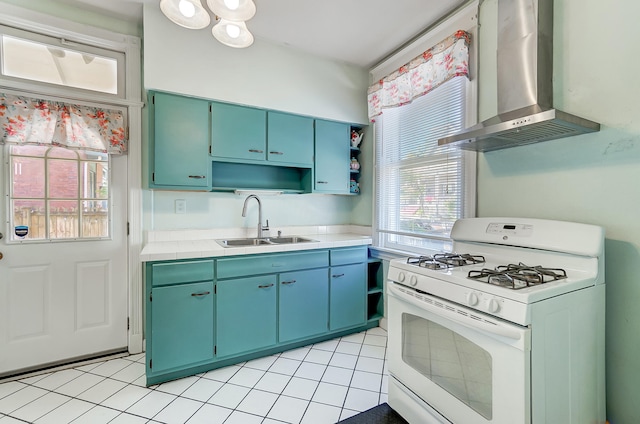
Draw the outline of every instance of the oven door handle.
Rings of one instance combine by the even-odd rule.
[[[503,324],[499,323],[493,323],[489,320],[481,321],[485,318],[474,318],[465,310],[449,302],[440,299],[436,299],[426,294],[419,294],[425,299],[429,299],[429,301],[424,301],[407,294],[395,287],[394,283],[389,284],[389,294],[403,301],[410,303],[419,308],[424,309],[439,316],[450,320],[469,328],[480,330],[488,333],[508,338],[516,341],[522,338],[523,332],[507,327]]]

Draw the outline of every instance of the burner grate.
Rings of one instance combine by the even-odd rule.
[[[431,256],[410,257],[407,259],[407,263],[425,268],[434,270],[443,269],[460,266],[476,264],[485,262],[484,257],[479,255],[448,253],[443,253],[441,254],[435,254]]]
[[[528,266],[522,263],[517,264],[501,265],[493,269],[470,270],[468,274],[468,278],[512,289],[521,289],[567,278],[566,271],[559,268],[547,268],[540,266]]]
[[[454,267],[457,266],[471,265],[485,262],[485,258],[479,255],[463,254],[452,253],[450,254],[437,254],[433,255],[434,260]]]

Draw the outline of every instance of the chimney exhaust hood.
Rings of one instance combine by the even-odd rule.
[[[497,90],[498,102],[498,115],[459,133],[439,140],[438,145],[454,145],[462,149],[484,152],[572,136],[600,130],[600,124],[554,109],[552,104],[553,90],[552,84],[553,62],[553,0],[498,0]]]

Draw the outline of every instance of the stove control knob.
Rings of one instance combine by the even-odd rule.
[[[398,276],[398,281],[402,283],[403,282],[405,281],[405,274],[402,272],[400,272]]]
[[[412,275],[410,279],[410,282],[411,286],[416,286],[418,281],[417,277],[414,275]]]
[[[477,294],[473,292],[471,292],[467,294],[467,301],[470,306],[476,306],[479,302],[479,298]]]
[[[499,301],[494,298],[492,299],[490,299],[487,304],[488,311],[492,313],[497,313],[500,309],[500,305]]]

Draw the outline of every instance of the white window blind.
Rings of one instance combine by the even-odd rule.
[[[466,77],[456,77],[432,91],[408,104],[395,108],[386,109],[382,115],[376,118],[375,127],[376,149],[376,243],[379,247],[418,253],[428,250],[447,250],[450,245],[449,237],[451,228],[455,220],[464,216],[465,204],[465,156],[459,149],[438,146],[437,140],[464,128],[466,104]]]

